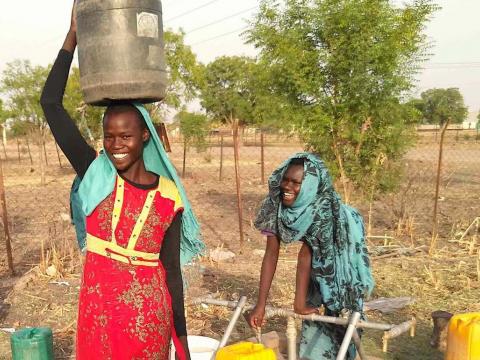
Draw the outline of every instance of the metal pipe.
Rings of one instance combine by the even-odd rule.
[[[385,331],[384,332],[383,339],[383,352],[388,352],[388,340],[398,336],[410,330],[410,337],[415,335],[416,320],[413,316],[412,320],[407,321],[398,325],[376,323],[359,320],[356,323],[356,328],[367,328]],[[299,315],[290,310],[275,308],[268,306],[265,309],[265,319],[275,316],[279,316],[294,319],[300,319],[330,323],[344,326],[349,324],[349,320],[344,318],[310,314],[312,315]],[[191,305],[208,304],[230,307],[235,309],[240,301],[231,301],[219,300],[206,297],[201,297],[193,300]],[[360,344],[360,338],[355,330],[351,336],[354,342],[361,359],[367,359]],[[252,305],[243,304],[242,310],[250,310],[255,307]]]
[[[416,324],[416,319],[414,318],[411,320],[409,320],[397,325],[393,326],[389,331],[385,331],[384,338],[389,339],[391,339],[397,337],[406,332],[412,329]]]
[[[354,331],[356,331],[356,324],[358,323],[361,314],[358,312],[354,312],[349,316],[349,321],[346,332],[341,345],[339,351],[337,355],[336,360],[344,360],[351,342]]]
[[[255,333],[256,339],[259,344],[262,344],[262,333],[261,328],[256,328],[254,329]]]
[[[386,336],[387,331],[385,331],[383,336],[382,339],[382,350],[385,354],[388,350],[388,338]]]
[[[297,356],[296,341],[296,330],[295,321],[293,317],[288,317],[287,324],[287,331],[286,331],[288,342],[288,360],[296,360]]]
[[[267,306],[265,309],[265,319],[267,319],[275,316],[288,317],[292,317],[299,319],[329,323],[340,325],[348,326],[348,319],[330,316],[312,314],[308,315],[299,315],[290,310]],[[235,308],[238,302],[234,301],[218,300],[204,297],[195,299],[191,304],[197,305],[202,303],[223,306]],[[367,328],[386,331],[391,329],[396,325],[370,322],[360,320],[357,324],[357,328]],[[255,307],[252,305],[247,305],[243,308],[246,310],[251,310]]]
[[[200,297],[195,299],[192,302],[193,305],[198,305],[203,303],[206,304],[216,305],[234,308],[238,305],[238,301],[234,301],[220,300],[207,297]],[[251,306],[245,306],[246,310],[247,309]]]
[[[363,346],[362,346],[360,337],[357,330],[356,329],[354,330],[352,338],[354,343],[359,357],[360,357],[361,360],[366,360],[368,359],[363,349]]]
[[[246,303],[247,298],[244,296],[242,296],[237,303],[237,305],[229,323],[225,332],[219,344],[218,349],[219,349],[225,346],[229,338],[238,319],[241,314]]]
[[[383,336],[382,339],[383,344],[382,349],[385,354],[388,350],[388,346],[389,340],[390,339],[397,337],[406,332],[410,330],[410,335],[412,338],[415,334],[416,320],[414,316],[411,320],[402,323],[398,325],[393,326],[389,331],[385,331]]]
[[[410,337],[414,337],[415,336],[416,328],[416,319],[413,315],[412,319],[413,323],[410,329]]]

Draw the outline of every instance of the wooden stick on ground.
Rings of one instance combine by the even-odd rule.
[[[12,249],[11,244],[11,239],[9,231],[7,210],[6,203],[5,190],[3,176],[3,164],[0,158],[0,192],[1,212],[5,237],[6,249],[8,265],[11,275],[14,276],[15,274],[13,263]]]
[[[434,204],[433,217],[433,222],[432,237],[429,250],[429,254],[432,255],[435,249],[436,243],[438,236],[438,221],[437,217],[438,213],[438,202],[441,172],[442,167],[443,147],[445,133],[449,124],[450,120],[449,118],[444,124],[442,128],[439,147],[439,153],[437,169],[437,176],[436,183]]]

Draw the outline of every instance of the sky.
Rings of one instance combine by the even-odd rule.
[[[436,0],[442,9],[435,13],[434,17],[427,26],[426,33],[432,45],[432,56],[418,78],[416,96],[426,89],[454,87],[459,88],[471,113],[480,110],[480,56],[480,24],[477,19],[480,12],[480,0]],[[190,45],[200,61],[206,64],[221,55],[246,55],[253,56],[257,53],[251,46],[245,45],[240,35],[247,25],[246,21],[254,15],[259,0],[163,0],[163,13],[164,27],[176,30],[181,27],[186,33],[185,42]],[[32,64],[45,65],[52,63],[62,44],[69,25],[72,0],[2,0],[0,7],[0,72],[5,69],[5,64],[16,59],[29,59]]]

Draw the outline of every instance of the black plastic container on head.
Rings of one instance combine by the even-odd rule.
[[[94,105],[107,105],[115,100],[135,100],[145,103],[160,101],[165,97],[166,81],[166,70],[164,49],[161,0],[77,0],[77,33],[80,80],[86,103]]]

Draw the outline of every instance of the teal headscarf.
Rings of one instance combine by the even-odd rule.
[[[180,247],[180,260],[182,265],[186,264],[194,257],[203,251],[204,245],[200,237],[200,229],[199,224],[193,212],[182,184],[173,166],[168,157],[158,136],[147,110],[142,104],[136,103],[132,104],[139,110],[143,117],[150,133],[150,137],[145,146],[143,152],[143,160],[147,170],[156,174],[167,178],[174,181],[182,199],[184,209],[182,215],[182,223]],[[99,155],[90,165],[81,182],[77,179],[73,186],[71,198],[79,201],[72,201],[72,212],[78,212],[80,209],[84,217],[90,215],[100,202],[104,200],[114,189],[117,173],[116,169],[104,151],[101,151]],[[79,233],[77,229],[77,238]]]
[[[335,192],[328,172],[322,160],[310,153],[297,153],[286,161],[272,173],[269,179],[269,193],[263,202],[255,221],[256,229],[276,234],[281,241],[285,243],[301,240],[306,242],[312,250],[312,264],[311,279],[315,288],[319,289],[323,303],[330,310],[337,313],[344,309],[362,311],[364,298],[372,291],[374,284],[370,269],[365,239],[363,220],[358,211],[342,203],[339,195]],[[292,207],[282,206],[280,184],[284,174],[291,161],[296,158],[304,160],[304,176],[299,194]]]

